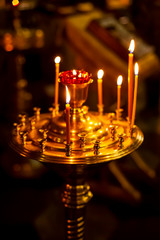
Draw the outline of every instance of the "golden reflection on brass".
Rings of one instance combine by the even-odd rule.
[[[85,84],[84,88],[74,87],[74,97],[71,98],[71,107],[72,105],[70,116],[71,126],[71,130],[70,134],[72,143],[72,151],[68,155],[73,157],[72,164],[91,164],[103,162],[120,158],[130,153],[140,146],[143,140],[143,133],[135,124],[132,129],[126,120],[120,117],[118,121],[115,113],[105,113],[102,115],[97,112],[87,111],[89,110],[81,105],[85,102],[87,96],[86,91],[88,84]],[[15,124],[15,129],[13,129],[13,138],[12,144],[18,152],[24,156],[31,158],[33,154],[35,159],[44,162],[48,162],[66,164],[70,164],[69,158],[66,154],[66,146],[65,144],[66,138],[65,110],[53,115],[54,109],[50,109],[51,114],[49,113],[40,113],[40,108],[34,108],[35,114],[34,116],[28,119],[25,115],[20,115],[20,123]],[[31,141],[31,144],[24,145],[18,140],[17,136],[19,132],[23,132],[27,133],[27,137],[26,141]],[[47,141],[45,145],[45,152],[41,157],[41,145],[38,139],[41,138]],[[97,151],[98,154],[95,154],[95,143],[97,139],[101,142],[100,146]],[[125,137],[120,137],[120,135],[125,133]],[[82,95],[82,88],[86,93]],[[76,94],[76,90],[81,92],[80,94]]]
[[[50,107],[48,113],[40,113],[40,108],[34,108],[35,115],[29,118],[24,115],[20,115],[20,122],[14,124],[14,128],[12,134],[12,138],[11,145],[13,149],[23,156],[54,166],[60,165],[61,169],[65,169],[64,171],[66,176],[67,182],[62,199],[67,212],[67,217],[66,221],[67,227],[67,239],[84,240],[84,208],[85,206],[92,196],[88,185],[85,183],[84,178],[86,166],[107,162],[118,159],[129,154],[138,148],[143,141],[143,133],[135,124],[132,129],[127,119],[123,118],[122,114],[123,110],[120,110],[118,117],[114,112],[110,113],[103,113],[102,108],[97,112],[89,111],[87,106],[83,106],[83,104],[87,98],[89,84],[94,80],[90,80],[88,83],[67,85],[71,96],[70,107],[71,105],[70,118],[71,127],[70,132],[71,144],[66,144],[66,132],[65,111],[59,111],[59,105],[58,108]]]

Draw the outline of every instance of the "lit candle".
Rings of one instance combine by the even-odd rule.
[[[98,87],[98,103],[99,105],[103,105],[103,97],[102,84],[103,80],[102,80],[104,73],[105,72],[101,69],[100,69],[97,74],[98,80],[97,79]]]
[[[67,144],[70,144],[70,102],[69,104],[70,100],[70,96],[67,85],[66,88],[66,106],[65,104],[66,110],[66,132]]]
[[[57,56],[54,61],[55,61],[55,109],[57,107],[58,103],[59,88],[58,78],[59,76],[59,65],[61,58],[58,56]]]
[[[117,78],[117,109],[119,113],[120,108],[121,96],[121,87],[122,81],[123,79],[121,75]]]
[[[135,119],[136,108],[137,96],[138,82],[138,76],[139,68],[138,63],[135,63],[135,82],[134,91],[133,106],[132,116],[131,127],[133,127]]]
[[[128,63],[128,117],[130,122],[131,120],[132,114],[133,98],[133,77],[134,73],[133,66],[133,54],[135,46],[135,44],[134,40],[131,40],[129,48],[129,54],[128,58],[129,56]]]

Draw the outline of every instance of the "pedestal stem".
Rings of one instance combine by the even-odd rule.
[[[63,204],[64,203],[66,214],[66,240],[72,239],[73,240],[84,240],[84,236],[85,218],[85,211],[86,205],[88,202],[92,197],[92,193],[91,193],[89,185],[85,183],[81,183],[81,184],[76,181],[75,182],[75,183],[66,184],[65,187],[62,199]]]

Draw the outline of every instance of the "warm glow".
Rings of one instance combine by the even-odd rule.
[[[73,70],[73,75],[76,75],[76,70]]]
[[[13,6],[18,6],[19,5],[19,1],[17,0],[13,0],[12,3]]]
[[[138,63],[136,61],[135,66],[135,75],[138,75],[139,69]]]
[[[132,39],[130,43],[129,49],[130,53],[133,53],[134,52],[135,44],[134,40]]]
[[[60,63],[61,59],[58,55],[55,59],[55,63]]]
[[[103,77],[104,73],[105,72],[101,69],[100,69],[97,74],[99,80],[100,79]]]
[[[78,76],[80,79],[82,76],[81,71]]]
[[[70,96],[69,91],[67,85],[66,88],[66,103],[69,104],[70,100]]]
[[[121,74],[117,79],[117,85],[120,86],[122,84],[123,78]]]

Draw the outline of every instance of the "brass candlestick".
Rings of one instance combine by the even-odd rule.
[[[129,125],[127,121],[121,117],[117,119],[115,113],[108,113],[100,114],[97,112],[88,111],[88,107],[83,105],[87,98],[89,84],[93,82],[90,75],[84,71],[73,70],[60,73],[59,82],[67,86],[70,92],[71,97],[70,106],[71,106],[70,117],[71,128],[70,133],[71,143],[70,145],[66,144],[66,132],[65,111],[58,112],[56,115],[54,109],[52,108],[49,113],[40,113],[40,108],[35,108],[35,115],[29,119],[27,118],[19,123],[13,125],[16,127],[13,130],[11,145],[18,153],[25,157],[37,160],[49,166],[57,169],[58,172],[64,176],[66,183],[62,200],[66,209],[66,239],[80,240],[84,240],[84,219],[85,207],[92,196],[89,186],[85,181],[85,175],[91,165],[118,159],[132,152],[140,146],[143,141],[143,134],[137,126],[132,127],[132,133]]]

